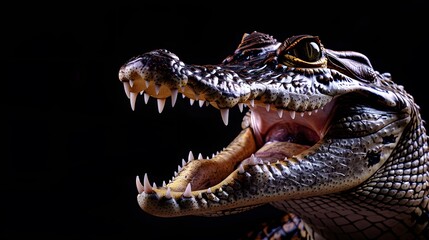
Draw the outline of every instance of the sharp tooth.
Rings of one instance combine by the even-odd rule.
[[[166,182],[164,180],[162,183],[162,187],[166,187]]]
[[[252,154],[249,162],[250,165],[254,165],[258,164],[258,161],[254,154]]]
[[[188,162],[192,161],[193,159],[194,161],[194,156],[191,150],[188,155]]]
[[[195,100],[194,99],[190,99],[190,105],[192,106],[194,104]]]
[[[199,100],[199,106],[202,107],[204,105],[205,101],[203,100]]]
[[[270,110],[270,104],[266,104],[266,111],[269,112]]]
[[[153,188],[157,188],[157,186],[155,182],[153,182],[152,187]]]
[[[210,187],[207,189],[207,193],[211,193],[212,192]]]
[[[181,170],[181,166],[179,164],[178,166],[178,172],[182,171]]]
[[[307,112],[310,117],[312,115],[312,111],[309,111]]]
[[[295,119],[296,112],[294,111],[289,111],[290,115],[291,118],[294,119]]]
[[[150,183],[147,176],[147,173],[144,174],[143,188],[145,193],[149,193],[153,192],[153,190],[151,186],[150,187]]]
[[[157,99],[158,107],[159,114],[160,112],[161,114],[164,108],[166,99],[159,99],[161,98]]]
[[[186,162],[183,158],[182,161],[182,167],[186,165]]]
[[[173,174],[175,178],[176,176],[177,178],[177,174],[178,174],[175,170]]]
[[[140,90],[140,95],[143,95],[144,91],[143,89],[141,92]]]
[[[277,109],[277,111],[279,118],[282,118],[283,114],[283,109]]]
[[[137,99],[138,94],[133,92],[130,92],[130,104],[133,111],[135,110],[136,99]]]
[[[144,190],[144,188],[140,181],[139,176],[137,176],[136,179],[136,183],[137,189],[139,194],[143,192]]]
[[[229,113],[229,109],[227,108],[223,108],[225,109],[220,109],[222,119],[225,125],[228,125]]]
[[[171,101],[172,107],[174,107],[177,99],[178,93],[178,89],[171,89]]]
[[[158,95],[160,91],[160,88],[161,86],[157,84],[155,84],[155,94]]]
[[[253,107],[254,107],[254,99],[252,99],[248,102],[250,102],[250,106]]]
[[[148,88],[150,83],[150,82],[146,80],[144,81],[145,85],[145,88]]]
[[[149,100],[150,96],[149,94],[145,93],[144,94],[144,100],[145,104],[147,104]]]
[[[210,102],[206,101],[205,104],[207,107],[210,105]]]
[[[168,187],[166,192],[165,196],[167,199],[171,199],[172,198],[171,194],[171,190],[170,187]]]
[[[199,153],[198,156],[197,160],[198,159],[203,159],[203,157],[201,153]]]
[[[243,165],[244,164],[240,164],[238,168],[238,172],[241,174],[245,172]]]
[[[301,112],[300,115],[302,117],[304,117],[304,112]]]
[[[240,112],[243,112],[243,105],[245,104],[241,103],[238,103],[238,105]]]
[[[189,197],[193,196],[191,194],[192,189],[191,191],[191,185],[192,184],[188,183],[186,188],[183,194],[184,197]]]
[[[129,83],[131,88],[132,88],[134,84],[133,80],[130,80]]]
[[[131,86],[130,88],[130,83],[128,82],[123,82],[124,90],[128,98],[130,98],[130,90]]]

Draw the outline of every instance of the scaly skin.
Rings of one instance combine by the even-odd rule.
[[[424,239],[429,235],[428,156],[427,135],[417,105],[403,87],[394,83],[388,73],[382,74],[374,70],[366,56],[356,52],[325,49],[318,37],[307,35],[293,36],[281,42],[266,34],[255,32],[245,35],[235,52],[218,65],[192,65],[183,63],[177,56],[166,50],[155,50],[130,59],[119,71],[119,79],[123,83],[133,109],[138,93],[158,99],[158,110],[162,111],[167,97],[171,96],[173,107],[178,93],[219,109],[224,123],[228,125],[228,110],[235,106],[249,108],[242,122],[242,132],[223,150],[209,159],[195,159],[191,153],[188,161],[183,161],[178,173],[168,183],[158,187],[150,185],[146,173],[142,184],[137,176],[138,202],[143,210],[156,216],[165,217],[192,215],[217,216],[239,212],[265,204],[270,204],[289,213],[287,219],[300,219],[293,235],[310,239],[352,239],[373,238]],[[273,232],[286,238],[284,228]]]

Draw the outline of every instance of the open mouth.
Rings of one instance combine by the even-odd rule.
[[[243,119],[242,126],[243,130],[230,144],[211,158],[204,159],[200,156],[195,156],[190,152],[188,159],[183,161],[168,184],[164,181],[160,187],[150,183],[146,173],[142,182],[137,176],[136,182],[139,193],[161,193],[166,196],[177,195],[189,196],[194,195],[198,192],[210,192],[212,188],[221,185],[231,174],[244,172],[247,165],[268,164],[298,160],[300,154],[304,154],[326,134],[327,128],[334,105],[334,99],[322,107],[308,111],[281,110],[269,105],[260,105],[251,101],[244,104],[250,108]],[[228,116],[221,109],[221,116],[226,125],[228,121]],[[130,96],[128,83],[124,82],[126,93]],[[161,100],[161,104],[165,104],[165,98]],[[131,104],[136,104],[134,99]]]

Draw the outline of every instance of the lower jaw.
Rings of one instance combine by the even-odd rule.
[[[224,180],[240,166],[251,165],[266,163],[274,163],[280,161],[287,161],[287,159],[300,153],[309,148],[309,146],[302,145],[290,142],[283,142],[279,141],[267,142],[258,149],[253,131],[249,128],[242,131],[236,139],[221,152],[212,159],[203,159],[193,160],[185,164],[182,169],[172,182],[167,185],[174,191],[184,191],[189,182],[192,186],[192,190],[203,190],[216,185]]]

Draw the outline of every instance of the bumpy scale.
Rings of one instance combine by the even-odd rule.
[[[371,238],[426,239],[429,235],[428,150],[426,130],[417,105],[403,87],[394,83],[389,73],[378,73],[365,55],[351,51],[336,51],[324,48],[318,37],[309,35],[293,36],[281,42],[264,33],[254,32],[244,35],[237,49],[221,63],[216,65],[195,65],[183,63],[175,54],[163,49],[145,53],[131,59],[120,68],[119,77],[134,110],[138,93],[143,94],[146,103],[150,97],[157,98],[159,112],[163,111],[166,99],[171,96],[171,105],[175,105],[179,93],[202,106],[206,104],[219,109],[224,123],[228,124],[229,110],[236,105],[241,110],[249,108],[243,119],[241,133],[221,151],[206,159],[199,155],[196,160],[191,151],[187,161],[183,160],[171,180],[159,187],[151,185],[146,173],[142,183],[137,176],[138,202],[143,210],[156,216],[165,217],[192,215],[217,216],[241,212],[268,203],[289,213],[282,224],[296,223],[293,235],[313,239],[354,239]],[[285,237],[290,234],[283,231],[276,233]]]

